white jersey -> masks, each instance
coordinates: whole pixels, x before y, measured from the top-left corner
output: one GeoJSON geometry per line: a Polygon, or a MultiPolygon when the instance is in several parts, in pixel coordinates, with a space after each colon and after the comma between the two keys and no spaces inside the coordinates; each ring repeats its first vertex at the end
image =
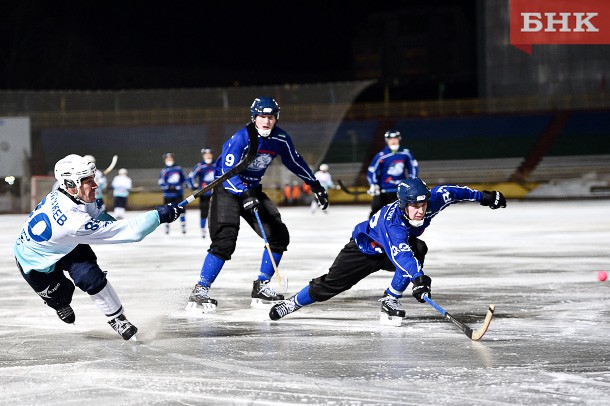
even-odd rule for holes
{"type": "Polygon", "coordinates": [[[160,223],[158,212],[154,209],[130,219],[116,221],[93,203],[84,204],[78,203],[59,190],[54,190],[46,196],[26,220],[14,246],[14,253],[25,273],[35,270],[40,272],[49,273],[53,271],[56,263],[63,257],[69,253],[79,244],[113,244],[139,241],[156,229],[160,223]]]}
{"type": "Polygon", "coordinates": [[[320,182],[321,186],[325,188],[327,190],[333,187],[334,185],[331,176],[329,172],[319,171],[317,171],[314,175],[316,179],[320,182]]]}
{"type": "Polygon", "coordinates": [[[129,193],[132,188],[132,179],[126,175],[119,175],[114,177],[112,181],[111,185],[113,189],[113,196],[118,197],[128,197],[129,193]]]}

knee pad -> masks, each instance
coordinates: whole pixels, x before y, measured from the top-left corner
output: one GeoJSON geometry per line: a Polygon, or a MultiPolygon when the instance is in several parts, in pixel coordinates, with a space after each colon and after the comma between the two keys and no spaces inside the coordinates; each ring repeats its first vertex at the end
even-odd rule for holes
{"type": "Polygon", "coordinates": [[[107,282],[106,277],[106,273],[101,270],[97,263],[84,263],[80,264],[75,264],[69,272],[77,287],[90,295],[98,294],[106,285],[107,282]]]}
{"type": "Polygon", "coordinates": [[[63,307],[70,304],[75,290],[75,285],[69,279],[62,275],[59,279],[55,279],[51,284],[41,291],[35,291],[44,301],[49,307],[56,309],[63,307]]]}
{"type": "Polygon", "coordinates": [[[269,244],[272,251],[280,253],[286,251],[290,241],[289,231],[286,225],[282,223],[273,226],[272,234],[269,237],[269,244]]]}

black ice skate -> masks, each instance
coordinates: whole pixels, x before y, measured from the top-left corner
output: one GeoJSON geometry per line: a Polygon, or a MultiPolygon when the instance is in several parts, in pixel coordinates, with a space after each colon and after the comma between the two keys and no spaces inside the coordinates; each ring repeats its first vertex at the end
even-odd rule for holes
{"type": "Polygon", "coordinates": [[[296,303],[294,296],[286,300],[274,305],[269,312],[269,316],[271,320],[278,320],[291,313],[296,311],[302,307],[296,303]]]}
{"type": "Polygon", "coordinates": [[[251,295],[252,299],[251,303],[251,307],[258,308],[266,309],[280,301],[284,300],[284,296],[274,291],[269,285],[269,281],[262,281],[257,279],[253,283],[253,287],[251,295]]]}
{"type": "Polygon", "coordinates": [[[187,305],[185,310],[191,312],[201,312],[206,313],[215,311],[217,306],[218,301],[209,297],[209,287],[205,287],[198,283],[193,289],[189,297],[187,305]]]}
{"type": "Polygon", "coordinates": [[[136,341],[135,335],[138,330],[134,325],[129,322],[123,314],[121,314],[108,322],[111,327],[120,335],[121,335],[124,340],[132,339],[136,341]]]}
{"type": "Polygon", "coordinates": [[[70,305],[68,305],[64,307],[59,309],[55,309],[59,318],[66,323],[71,324],[75,323],[75,314],[73,310],[70,305]]]}
{"type": "Polygon", "coordinates": [[[397,327],[401,325],[403,319],[406,315],[406,311],[402,308],[398,298],[384,293],[384,297],[378,300],[382,303],[381,308],[380,319],[380,323],[384,325],[396,326],[397,327]]]}

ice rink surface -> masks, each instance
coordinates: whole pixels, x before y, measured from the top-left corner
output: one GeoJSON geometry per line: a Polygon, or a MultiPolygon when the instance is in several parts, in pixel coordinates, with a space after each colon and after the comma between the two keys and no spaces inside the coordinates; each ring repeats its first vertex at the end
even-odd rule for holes
{"type": "MultiPolygon", "coordinates": [[[[494,211],[474,203],[455,204],[439,214],[422,237],[430,247],[424,271],[432,278],[433,298],[452,315],[475,329],[481,324],[488,304],[496,304],[496,314],[483,340],[474,342],[427,304],[419,304],[407,293],[402,301],[408,315],[400,328],[379,325],[379,299],[393,274],[381,270],[332,300],[314,304],[273,323],[267,311],[250,309],[250,291],[259,267],[264,242],[246,226],[242,228],[234,258],[227,263],[209,293],[220,302],[216,314],[190,317],[183,311],[188,295],[196,281],[210,240],[199,238],[197,207],[191,204],[187,215],[188,233],[183,237],[176,222],[167,237],[161,227],[140,243],[92,247],[126,308],[126,315],[139,329],[137,342],[122,340],[109,326],[87,295],[78,289],[73,297],[76,325],[64,325],[23,280],[14,263],[12,248],[26,215],[0,215],[0,375],[0,404],[41,405],[376,405],[610,405],[610,309],[610,281],[598,282],[597,271],[610,271],[610,200],[509,202],[508,208],[494,211]]],[[[368,206],[331,206],[328,214],[311,215],[307,207],[280,208],[284,220],[291,232],[291,243],[280,265],[280,272],[289,279],[288,295],[293,294],[327,269],[348,239],[354,224],[367,218],[368,206]]]]}

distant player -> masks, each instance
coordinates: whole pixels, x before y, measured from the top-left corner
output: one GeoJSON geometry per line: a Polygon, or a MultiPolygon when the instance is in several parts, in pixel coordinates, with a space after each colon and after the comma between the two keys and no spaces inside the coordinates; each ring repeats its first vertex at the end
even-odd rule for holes
{"type": "Polygon", "coordinates": [[[380,300],[382,321],[391,324],[402,321],[406,314],[399,301],[409,284],[412,284],[412,294],[417,301],[424,303],[423,294],[431,295],[431,278],[423,272],[424,261],[428,248],[424,241],[419,238],[437,214],[451,204],[467,201],[476,202],[494,209],[506,207],[506,198],[498,191],[479,191],[463,186],[446,185],[433,187],[431,192],[420,178],[409,178],[398,185],[397,200],[383,207],[371,218],[355,226],[349,241],[339,253],[327,274],[315,278],[295,295],[289,299],[273,306],[268,316],[273,320],[277,320],[307,305],[317,302],[325,301],[347,290],[364,278],[380,269],[394,271],[394,277],[380,300]]]}
{"type": "MultiPolygon", "coordinates": [[[[276,265],[280,263],[281,258],[289,243],[289,232],[273,202],[262,190],[261,178],[274,159],[279,156],[284,166],[312,187],[312,190],[324,211],[328,205],[328,196],[325,190],[315,178],[307,163],[297,152],[288,133],[276,125],[279,117],[280,107],[274,99],[269,97],[260,97],[255,99],[250,108],[251,122],[236,133],[223,145],[221,153],[216,163],[216,178],[229,170],[246,156],[248,149],[248,133],[258,134],[258,149],[257,156],[245,170],[227,180],[215,189],[211,200],[209,225],[211,244],[199,275],[199,279],[190,296],[187,310],[215,311],[217,301],[209,297],[209,290],[226,261],[230,260],[235,250],[240,226],[240,216],[257,234],[262,235],[253,211],[258,210],[276,265]]],[[[252,306],[266,306],[283,299],[268,283],[275,272],[268,251],[264,249],[258,277],[253,283],[252,294],[252,306]]]]}
{"type": "MultiPolygon", "coordinates": [[[[216,167],[213,161],[213,154],[212,149],[208,147],[201,148],[202,161],[196,164],[186,178],[191,189],[197,189],[206,187],[211,182],[214,180],[216,167]]],[[[206,238],[206,225],[209,212],[210,199],[213,191],[211,190],[199,196],[200,220],[200,226],[202,238],[206,238]]]]}
{"type": "MultiPolygon", "coordinates": [[[[335,186],[332,180],[332,176],[329,172],[329,166],[324,163],[319,166],[319,170],[314,174],[315,178],[319,181],[322,186],[328,193],[328,190],[334,188],[335,186]]],[[[310,206],[310,210],[312,214],[316,214],[315,213],[319,207],[316,200],[313,198],[310,206]]],[[[328,213],[327,209],[324,213],[328,213]]]]}
{"type": "Polygon", "coordinates": [[[114,177],[111,183],[111,186],[113,190],[114,204],[113,212],[114,216],[117,220],[123,219],[125,216],[128,197],[132,188],[132,179],[128,175],[128,169],[122,168],[118,170],[118,175],[114,177]]]}
{"type": "Polygon", "coordinates": [[[419,173],[418,163],[409,150],[400,146],[401,138],[400,132],[395,130],[389,130],[384,135],[386,147],[374,157],[368,168],[367,179],[369,186],[368,194],[373,197],[369,218],[373,216],[381,207],[395,200],[398,186],[404,179],[417,177],[419,173]]]}
{"type": "Polygon", "coordinates": [[[48,194],[28,217],[14,246],[14,253],[18,267],[24,279],[49,307],[54,309],[61,320],[67,323],[75,323],[75,314],[71,304],[75,286],[88,293],[95,304],[106,316],[111,327],[127,341],[138,331],[136,327],[126,319],[120,299],[97,262],[97,258],[89,244],[115,244],[139,241],[156,229],[161,223],[169,223],[178,218],[183,209],[174,204],[161,206],[128,220],[116,221],[95,204],[95,193],[97,186],[95,179],[96,166],[92,161],[78,155],[69,155],[56,163],[54,171],[60,186],[48,194]],[[63,272],[68,272],[71,281],[63,272]]]}
{"type": "MultiPolygon", "coordinates": [[[[104,193],[108,185],[108,182],[106,177],[100,169],[96,169],[95,177],[95,181],[98,187],[95,192],[96,203],[102,210],[106,210],[104,199],[104,193]]],[[[85,155],[84,158],[89,160],[95,164],[96,164],[96,160],[94,156],[90,155],[85,155]]]]}
{"type": "MultiPolygon", "coordinates": [[[[175,164],[174,153],[165,153],[163,156],[165,166],[161,171],[159,176],[158,183],[163,192],[164,204],[174,203],[179,204],[183,199],[183,184],[187,184],[187,179],[183,171],[181,166],[175,164]]],[[[186,217],[184,211],[180,217],[181,228],[183,234],[186,234],[186,217]]],[[[170,229],[170,225],[166,224],[164,233],[169,234],[170,229]]]]}

